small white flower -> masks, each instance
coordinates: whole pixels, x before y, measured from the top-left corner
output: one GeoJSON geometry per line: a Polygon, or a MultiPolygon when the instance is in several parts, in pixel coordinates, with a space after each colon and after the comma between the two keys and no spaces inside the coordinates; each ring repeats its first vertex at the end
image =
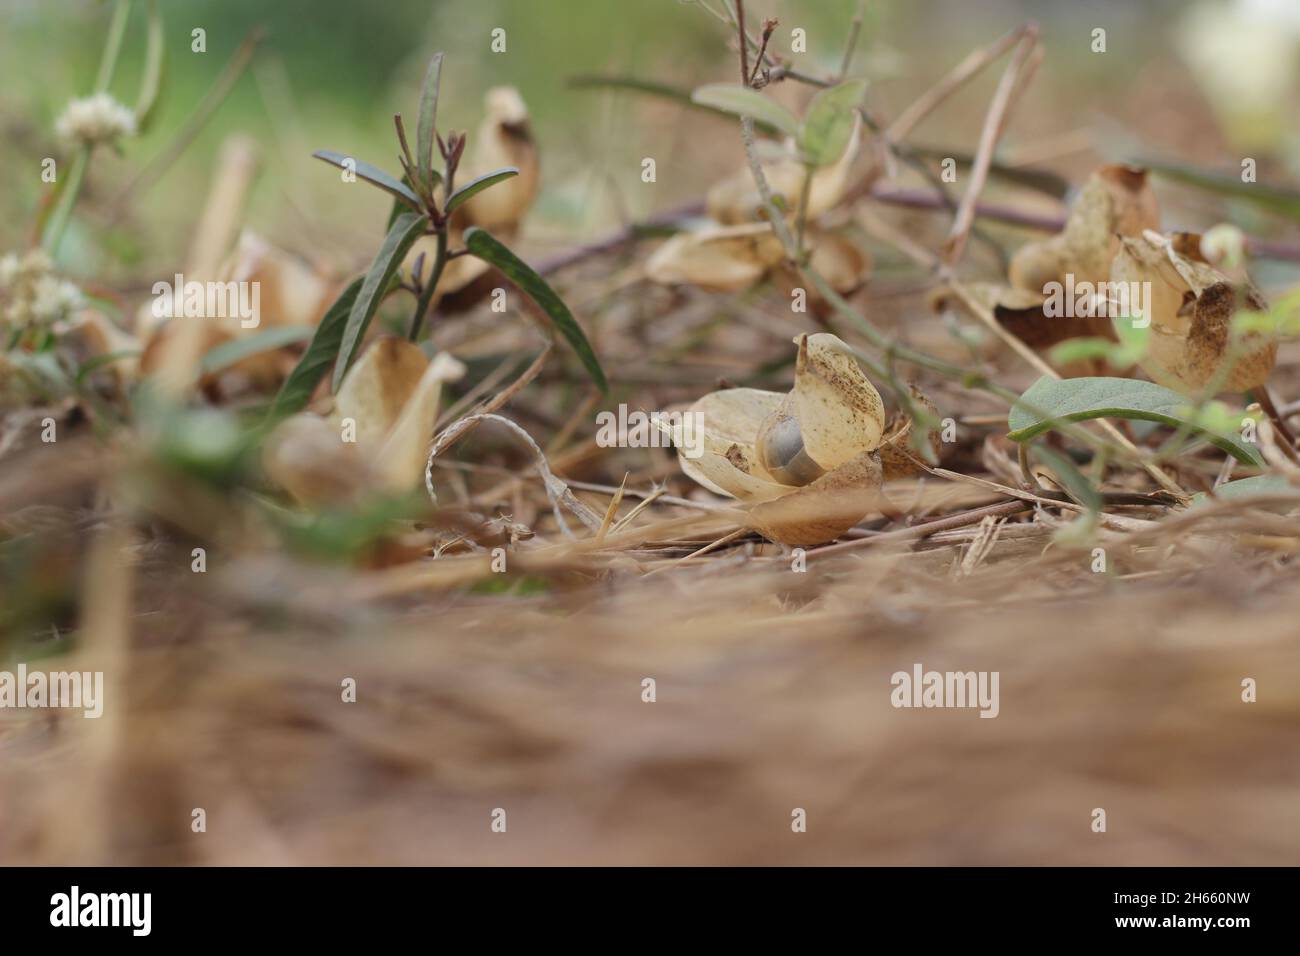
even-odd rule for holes
{"type": "Polygon", "coordinates": [[[66,280],[58,280],[51,276],[44,276],[35,282],[30,309],[34,321],[44,324],[52,324],[69,316],[83,306],[83,299],[80,291],[76,285],[66,280]]]}
{"type": "Polygon", "coordinates": [[[42,250],[33,250],[23,255],[7,254],[0,259],[0,334],[4,334],[4,326],[20,331],[32,327],[51,327],[72,317],[84,307],[85,301],[80,289],[72,282],[57,278],[52,271],[52,262],[42,250]]]}
{"type": "Polygon", "coordinates": [[[100,92],[89,97],[72,100],[56,123],[56,131],[63,138],[89,145],[111,142],[122,136],[134,135],[136,131],[136,119],[133,112],[108,94],[100,92]]]}
{"type": "Polygon", "coordinates": [[[49,256],[41,249],[37,248],[28,252],[19,263],[18,274],[25,277],[34,278],[47,274],[53,269],[53,263],[49,256]]]}
{"type": "Polygon", "coordinates": [[[19,266],[19,261],[16,254],[11,253],[0,257],[0,289],[6,289],[12,286],[18,274],[19,266]]]}

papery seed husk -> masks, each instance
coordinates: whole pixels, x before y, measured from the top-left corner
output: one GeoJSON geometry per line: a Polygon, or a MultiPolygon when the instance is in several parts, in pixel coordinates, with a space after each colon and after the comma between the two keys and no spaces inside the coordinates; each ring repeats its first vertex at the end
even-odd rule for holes
{"type": "Polygon", "coordinates": [[[1268,304],[1250,284],[1235,285],[1208,263],[1179,254],[1177,240],[1146,232],[1142,237],[1123,239],[1112,268],[1112,281],[1149,282],[1151,293],[1146,307],[1152,329],[1141,367],[1158,382],[1190,396],[1198,395],[1209,385],[1218,384],[1220,391],[1245,391],[1265,383],[1276,360],[1277,340],[1260,333],[1251,333],[1240,340],[1241,355],[1219,381],[1220,371],[1228,357],[1232,319],[1239,309],[1263,311],[1268,304]]]}
{"type": "Polygon", "coordinates": [[[829,332],[798,337],[799,350],[793,394],[796,416],[800,423],[805,448],[814,461],[828,472],[863,453],[879,446],[885,424],[884,407],[879,393],[864,374],[856,358],[843,342],[829,332]]]}
{"type": "Polygon", "coordinates": [[[678,449],[679,462],[684,473],[694,481],[719,494],[742,499],[754,496],[769,497],[782,493],[782,486],[775,484],[758,463],[755,442],[764,420],[779,407],[786,396],[779,393],[749,388],[734,388],[708,393],[691,405],[687,413],[701,416],[704,454],[700,459],[690,459],[683,448],[678,449]],[[749,471],[736,476],[737,469],[725,457],[733,447],[739,448],[750,464],[749,471]]]}
{"type": "Polygon", "coordinates": [[[769,539],[791,546],[811,546],[833,541],[881,506],[882,469],[877,452],[864,452],[810,484],[771,501],[756,505],[749,510],[751,526],[769,539]]]}
{"type": "Polygon", "coordinates": [[[373,466],[379,484],[386,492],[399,493],[418,488],[422,483],[434,426],[437,418],[443,384],[456,381],[464,375],[465,366],[446,352],[438,354],[430,363],[387,436],[373,466]]]}
{"type": "MultiPolygon", "coordinates": [[[[900,409],[891,419],[879,449],[884,481],[890,481],[924,473],[919,454],[911,445],[910,440],[915,424],[911,416],[900,409]]],[[[913,403],[923,406],[935,419],[940,418],[937,406],[915,385],[911,383],[909,390],[913,403]]],[[[931,430],[928,436],[928,443],[937,461],[941,447],[941,436],[937,430],[931,430]]]]}
{"type": "Polygon", "coordinates": [[[357,445],[342,441],[339,428],[328,420],[310,413],[300,413],[281,422],[268,437],[262,453],[263,469],[272,483],[286,491],[300,503],[315,506],[341,504],[355,500],[371,484],[371,477],[357,445]]]}
{"type": "Polygon", "coordinates": [[[656,250],[645,263],[647,278],[662,284],[684,283],[715,291],[732,292],[748,289],[762,279],[769,269],[781,260],[784,254],[780,241],[766,223],[727,227],[717,227],[695,232],[685,232],[671,238],[656,250]]]}
{"type": "Polygon", "coordinates": [[[429,360],[418,346],[404,339],[393,336],[381,336],[370,343],[347,374],[336,397],[332,419],[336,424],[349,417],[355,421],[357,444],[376,451],[389,433],[418,387],[429,365],[429,360]]]}
{"type": "MultiPolygon", "coordinates": [[[[838,205],[851,187],[863,181],[872,172],[860,170],[865,138],[860,117],[855,117],[854,127],[846,148],[835,163],[818,169],[813,175],[810,191],[807,218],[814,219],[838,205]]],[[[746,165],[709,189],[706,195],[706,206],[710,218],[727,225],[751,222],[767,217],[750,169],[746,165]]],[[[789,158],[762,164],[766,179],[774,194],[782,198],[786,212],[792,216],[797,215],[803,188],[806,167],[796,159],[789,158]]]]}
{"type": "Polygon", "coordinates": [[[469,161],[458,180],[461,184],[508,166],[516,167],[520,173],[477,194],[463,206],[463,221],[458,214],[456,224],[475,225],[496,233],[515,230],[535,199],[539,185],[539,162],[526,105],[516,88],[503,86],[490,89],[485,96],[486,114],[469,146],[469,161]]]}

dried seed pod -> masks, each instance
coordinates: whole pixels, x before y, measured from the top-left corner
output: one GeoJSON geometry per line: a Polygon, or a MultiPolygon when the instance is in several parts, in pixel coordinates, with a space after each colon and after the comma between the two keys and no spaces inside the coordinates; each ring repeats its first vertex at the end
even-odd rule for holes
{"type": "MultiPolygon", "coordinates": [[[[810,265],[839,295],[848,296],[862,288],[869,281],[874,264],[870,253],[842,234],[810,230],[807,240],[810,248],[810,265]]],[[[813,314],[824,317],[832,313],[831,305],[795,270],[783,261],[774,271],[774,280],[788,298],[797,287],[803,289],[807,297],[807,302],[813,314]]]]}
{"type": "Polygon", "coordinates": [[[681,233],[665,242],[645,263],[646,275],[653,281],[665,284],[685,283],[718,291],[741,291],[757,283],[783,256],[782,245],[768,224],[763,223],[726,227],[716,227],[694,232],[681,233]]]}
{"type": "Polygon", "coordinates": [[[355,500],[370,483],[370,474],[356,444],[342,441],[338,426],[326,419],[310,413],[299,413],[279,424],[268,437],[262,455],[262,465],[267,477],[301,503],[314,506],[341,504],[355,500]]]}
{"type": "Polygon", "coordinates": [[[834,540],[880,506],[880,488],[883,475],[878,453],[865,451],[857,457],[805,486],[779,498],[756,505],[749,512],[756,530],[769,538],[791,546],[811,546],[834,540]]]}
{"type": "Polygon", "coordinates": [[[464,225],[476,225],[497,233],[513,233],[536,198],[539,182],[538,152],[532,135],[527,108],[517,89],[503,86],[490,89],[485,96],[485,116],[471,142],[467,176],[461,182],[511,166],[519,170],[518,175],[485,190],[468,201],[464,207],[464,225]]]}
{"type": "Polygon", "coordinates": [[[835,468],[865,451],[875,450],[880,443],[885,423],[883,402],[878,392],[865,375],[851,349],[837,337],[828,333],[800,336],[793,397],[796,414],[801,424],[804,444],[808,452],[819,465],[828,470],[835,468]]]}
{"type": "Polygon", "coordinates": [[[739,499],[748,506],[752,526],[770,538],[789,544],[808,545],[833,540],[877,507],[883,471],[877,450],[885,426],[881,397],[862,372],[851,350],[834,335],[820,333],[796,338],[799,348],[794,387],[785,395],[752,389],[731,389],[705,395],[689,409],[703,417],[703,453],[694,459],[679,449],[679,459],[685,474],[714,491],[739,499]]]}
{"type": "MultiPolygon", "coordinates": [[[[1050,283],[1097,284],[1109,281],[1111,264],[1119,248],[1119,237],[1140,235],[1143,230],[1159,228],[1159,210],[1145,170],[1123,165],[1105,165],[1088,179],[1073,205],[1062,233],[1041,241],[1026,243],[1012,257],[1007,278],[1013,288],[1044,301],[1050,283]]],[[[996,316],[1014,334],[1035,348],[1044,349],[1070,338],[1088,336],[1115,338],[1108,317],[1087,315],[1046,317],[1035,313],[1033,303],[1000,301],[996,316]]]]}
{"type": "Polygon", "coordinates": [[[465,367],[450,355],[441,352],[431,363],[417,346],[402,339],[382,336],[370,345],[345,378],[330,419],[305,412],[287,419],[271,434],[262,460],[268,477],[303,504],[316,505],[352,500],[363,493],[401,494],[421,484],[428,448],[438,411],[442,383],[458,380],[465,367]],[[344,440],[347,419],[355,428],[355,440],[344,440]]]}
{"type": "MultiPolygon", "coordinates": [[[[917,460],[917,455],[908,444],[915,424],[912,418],[900,409],[890,421],[878,451],[885,481],[914,476],[923,472],[917,460]]],[[[909,387],[912,403],[922,406],[935,420],[940,417],[939,409],[914,383],[909,387]]],[[[932,430],[928,437],[930,447],[937,460],[941,448],[940,433],[932,430]]]]}
{"type": "Polygon", "coordinates": [[[1072,207],[1063,232],[1049,239],[1028,243],[1017,251],[1010,264],[1009,279],[1014,287],[1042,294],[1048,282],[1063,281],[1067,273],[1073,274],[1075,282],[1103,282],[1109,279],[1111,263],[1118,250],[1119,236],[1139,236],[1145,229],[1159,229],[1159,210],[1145,169],[1122,165],[1108,165],[1099,169],[1089,178],[1072,207]]]}
{"type": "Polygon", "coordinates": [[[346,376],[336,398],[332,418],[335,423],[351,418],[356,424],[356,440],[361,447],[377,450],[393,427],[410,399],[416,391],[430,362],[419,347],[405,339],[392,336],[381,336],[368,345],[346,376]]]}
{"type": "Polygon", "coordinates": [[[1181,254],[1178,249],[1199,249],[1199,241],[1171,239],[1149,231],[1138,238],[1124,238],[1112,267],[1112,281],[1149,283],[1150,294],[1144,311],[1151,323],[1151,333],[1141,367],[1158,382],[1192,397],[1215,385],[1218,391],[1246,391],[1265,383],[1276,361],[1277,340],[1258,331],[1244,335],[1233,345],[1231,323],[1238,310],[1265,310],[1268,304],[1249,282],[1235,283],[1206,262],[1181,254]]]}
{"type": "Polygon", "coordinates": [[[384,490],[394,493],[409,491],[422,483],[428,451],[439,409],[442,385],[447,382],[453,382],[464,376],[464,364],[444,352],[438,354],[429,364],[386,437],[373,466],[379,484],[384,490]]]}
{"type": "MultiPolygon", "coordinates": [[[[861,119],[855,116],[854,126],[845,150],[835,163],[818,169],[813,175],[809,193],[808,219],[816,218],[839,204],[854,184],[863,180],[859,168],[864,149],[864,136],[861,119]]],[[[761,199],[748,166],[743,166],[726,179],[714,185],[705,196],[708,215],[720,223],[733,224],[752,222],[765,217],[761,199]]],[[[788,156],[773,162],[763,164],[764,173],[773,192],[781,198],[785,208],[791,214],[797,213],[803,189],[805,167],[798,159],[788,156]]]]}

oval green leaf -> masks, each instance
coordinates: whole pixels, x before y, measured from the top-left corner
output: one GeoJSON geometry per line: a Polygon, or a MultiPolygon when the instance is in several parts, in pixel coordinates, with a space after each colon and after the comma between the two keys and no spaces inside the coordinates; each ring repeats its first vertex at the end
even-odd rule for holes
{"type": "Polygon", "coordinates": [[[304,341],[313,336],[311,328],[300,326],[279,326],[262,330],[252,335],[227,341],[205,353],[200,362],[200,371],[206,375],[233,365],[252,355],[304,341]]]}
{"type": "Polygon", "coordinates": [[[1149,421],[1171,426],[1189,428],[1244,464],[1263,465],[1262,457],[1256,448],[1232,433],[1209,431],[1196,423],[1189,401],[1185,396],[1152,382],[1112,377],[1089,377],[1062,379],[1043,377],[1027,390],[1010,412],[1008,421],[1009,439],[1022,443],[1064,423],[1101,418],[1116,418],[1149,421]]]}
{"type": "Polygon", "coordinates": [[[854,110],[862,101],[867,86],[865,79],[845,82],[819,92],[812,100],[798,134],[800,147],[807,161],[815,166],[829,165],[837,160],[844,151],[851,137],[854,121],[854,110]]]}
{"type": "Polygon", "coordinates": [[[783,106],[753,90],[738,84],[718,83],[699,87],[692,93],[691,100],[697,104],[741,116],[747,116],[758,122],[762,122],[786,135],[797,136],[799,132],[799,123],[797,117],[783,106]]]}
{"type": "Polygon", "coordinates": [[[541,276],[489,233],[477,227],[473,227],[464,234],[465,244],[471,254],[495,267],[513,284],[532,299],[546,314],[556,326],[581,360],[589,375],[602,392],[608,391],[608,383],[592,346],[566,305],[541,276]]]}
{"type": "Polygon", "coordinates": [[[1192,507],[1207,504],[1217,499],[1235,500],[1256,497],[1282,496],[1297,491],[1284,476],[1273,474],[1264,474],[1227,482],[1215,489],[1212,494],[1203,492],[1193,496],[1192,507]]]}

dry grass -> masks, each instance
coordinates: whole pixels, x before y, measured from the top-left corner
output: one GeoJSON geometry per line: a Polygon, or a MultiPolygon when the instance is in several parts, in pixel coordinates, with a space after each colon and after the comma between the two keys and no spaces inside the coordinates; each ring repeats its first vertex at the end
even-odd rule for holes
{"type": "MultiPolygon", "coordinates": [[[[100,525],[84,600],[87,618],[76,659],[116,675],[106,719],[29,712],[0,723],[5,824],[0,855],[8,863],[871,863],[1286,864],[1300,848],[1291,822],[1300,776],[1295,523],[1237,505],[1220,505],[1165,531],[1107,532],[1111,575],[1093,574],[1089,554],[1052,546],[1049,514],[1011,518],[994,538],[980,526],[938,533],[919,542],[884,538],[818,558],[797,575],[775,546],[739,540],[683,567],[648,576],[635,565],[651,547],[542,545],[566,553],[527,564],[550,588],[531,598],[467,593],[463,582],[491,575],[475,555],[451,556],[367,572],[304,566],[274,553],[214,561],[208,575],[190,574],[185,553],[155,535],[125,545],[100,525]],[[888,677],[919,662],[934,670],[999,670],[1002,713],[992,721],[968,711],[893,710],[888,677]],[[1259,681],[1259,703],[1240,701],[1242,677],[1259,681]],[[791,808],[808,810],[808,833],[790,832],[791,808]],[[207,810],[208,833],[190,833],[191,808],[207,810]],[[508,810],[508,833],[489,832],[493,808],[508,810]],[[1090,832],[1093,807],[1108,810],[1108,833],[1090,832]],[[340,701],[342,678],[357,679],[357,703],[340,701]],[[657,702],[641,702],[642,678],[657,680],[657,702]],[[983,561],[964,561],[979,538],[983,561]]],[[[651,540],[663,519],[638,519],[651,540]]]]}
{"type": "MultiPolygon", "coordinates": [[[[589,331],[616,393],[605,399],[581,384],[570,354],[541,353],[533,327],[478,310],[435,316],[433,345],[473,366],[436,430],[488,409],[522,427],[575,497],[558,506],[539,481],[534,448],[486,421],[440,455],[432,472],[439,503],[382,523],[354,553],[303,545],[307,509],[293,510],[254,464],[217,480],[170,461],[123,401],[6,409],[0,416],[0,657],[38,657],[61,669],[103,670],[109,681],[103,719],[62,711],[0,711],[0,864],[1291,864],[1300,852],[1300,662],[1296,467],[1272,462],[1294,487],[1270,497],[1187,506],[1157,486],[1207,492],[1230,474],[1217,450],[1195,447],[1158,468],[1123,454],[1160,440],[1108,425],[1112,458],[1079,460],[1111,497],[1086,545],[1061,532],[1083,510],[1060,492],[1028,485],[1006,434],[1006,404],[917,362],[890,365],[902,383],[915,380],[959,429],[932,470],[888,488],[888,505],[833,544],[807,550],[804,571],[790,551],[747,530],[741,512],[689,482],[668,450],[598,448],[592,431],[595,409],[621,401],[642,410],[675,408],[727,383],[789,389],[793,335],[824,328],[881,357],[842,314],[795,315],[769,286],[730,295],[645,282],[643,249],[629,231],[543,266],[589,331]],[[1000,673],[1000,714],[893,708],[890,676],[913,668],[1000,673]],[[48,414],[61,422],[57,445],[42,445],[35,424],[48,414]],[[492,548],[508,549],[508,573],[494,573],[492,548]],[[207,572],[191,572],[192,548],[207,549],[207,572]],[[793,809],[807,810],[808,832],[791,832],[793,809]],[[491,832],[493,809],[506,809],[508,832],[491,832]],[[193,809],[206,811],[207,832],[191,832],[193,809]],[[1258,682],[1258,701],[1242,701],[1243,679],[1258,682]],[[1094,808],[1106,809],[1107,832],[1092,832],[1094,808]],[[356,702],[341,699],[344,679],[356,680],[356,702]],[[643,679],[655,680],[656,701],[642,701],[643,679]]],[[[1050,366],[988,313],[981,341],[963,340],[928,303],[961,257],[962,278],[1003,274],[1002,249],[1026,238],[991,222],[1059,228],[1063,208],[1042,214],[1014,190],[982,198],[993,151],[1041,56],[1036,31],[1025,27],[973,56],[894,122],[899,138],[976,70],[1015,50],[984,123],[970,187],[950,217],[932,190],[925,209],[878,202],[876,168],[827,219],[873,241],[877,272],[852,302],[884,339],[979,373],[1018,394],[1050,366]]],[[[1294,399],[1300,356],[1284,345],[1270,387],[1294,399]]]]}

